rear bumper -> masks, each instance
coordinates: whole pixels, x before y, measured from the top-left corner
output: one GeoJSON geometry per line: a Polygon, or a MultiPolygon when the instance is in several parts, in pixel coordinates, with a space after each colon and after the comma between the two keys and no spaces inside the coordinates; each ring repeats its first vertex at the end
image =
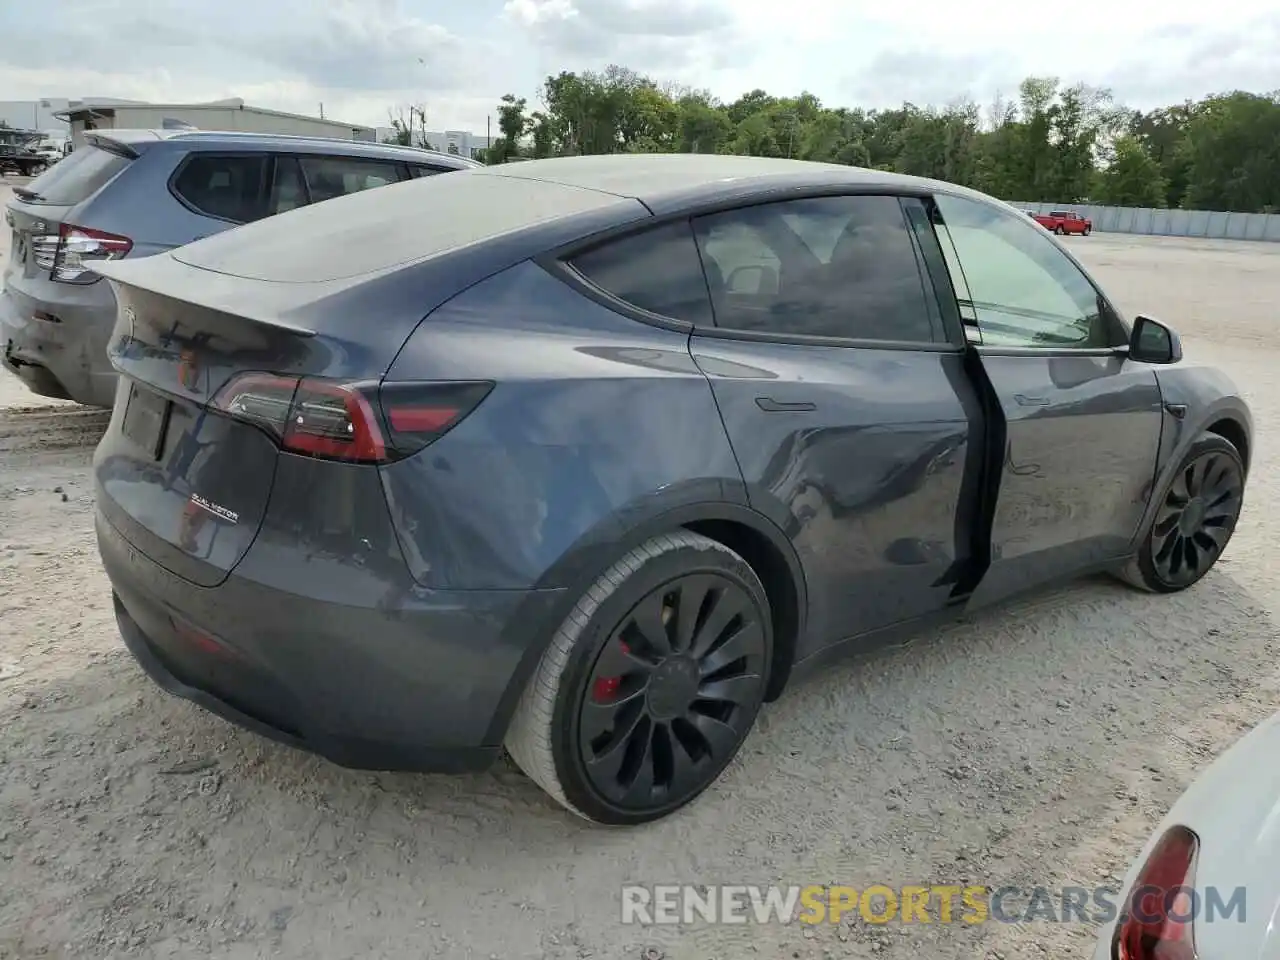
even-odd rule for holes
{"type": "Polygon", "coordinates": [[[28,281],[12,277],[0,294],[0,362],[38,394],[100,407],[112,407],[117,377],[109,361],[106,349],[115,320],[115,302],[109,286],[104,282],[81,286],[40,281],[39,286],[53,289],[50,297],[35,296],[19,287],[28,281]]]}
{"type": "Polygon", "coordinates": [[[215,588],[199,587],[172,574],[142,555],[99,510],[97,531],[100,553],[113,589],[117,622],[126,645],[150,676],[163,688],[258,734],[320,755],[341,766],[362,769],[456,772],[483,769],[497,756],[512,708],[563,596],[563,591],[462,591],[446,593],[414,590],[376,605],[358,605],[286,592],[255,579],[253,549],[231,577],[215,588]]]}

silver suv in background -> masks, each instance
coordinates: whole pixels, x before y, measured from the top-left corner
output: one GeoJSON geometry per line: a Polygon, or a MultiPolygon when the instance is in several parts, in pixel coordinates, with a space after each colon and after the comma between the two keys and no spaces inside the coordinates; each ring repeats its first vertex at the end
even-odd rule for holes
{"type": "Polygon", "coordinates": [[[0,359],[37,394],[110,408],[114,401],[116,377],[106,351],[117,308],[110,286],[92,271],[96,262],[153,255],[236,226],[319,201],[401,181],[480,166],[468,158],[414,148],[343,140],[225,132],[173,130],[116,130],[88,135],[85,144],[28,185],[16,187],[5,211],[5,225],[13,232],[0,300],[0,359]]]}

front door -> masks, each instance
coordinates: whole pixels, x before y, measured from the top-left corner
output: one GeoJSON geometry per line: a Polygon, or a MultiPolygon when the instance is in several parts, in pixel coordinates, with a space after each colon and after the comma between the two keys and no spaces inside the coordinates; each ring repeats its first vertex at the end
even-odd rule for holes
{"type": "Polygon", "coordinates": [[[1072,259],[1027,220],[989,204],[954,196],[936,197],[939,234],[962,312],[1003,415],[1006,437],[991,536],[991,566],[970,601],[979,606],[1012,593],[1104,564],[1126,554],[1152,491],[1162,423],[1161,395],[1152,367],[1127,359],[1127,334],[1111,306],[1072,259]]]}
{"type": "Polygon", "coordinates": [[[958,323],[944,323],[937,296],[925,275],[906,208],[921,201],[880,195],[812,198],[753,206],[696,218],[693,223],[714,306],[715,326],[695,329],[689,349],[710,382],[754,507],[772,518],[790,536],[802,563],[810,601],[808,629],[797,656],[804,657],[827,644],[936,611],[953,601],[971,558],[971,525],[980,493],[983,418],[976,389],[966,375],[962,334],[958,323]]]}

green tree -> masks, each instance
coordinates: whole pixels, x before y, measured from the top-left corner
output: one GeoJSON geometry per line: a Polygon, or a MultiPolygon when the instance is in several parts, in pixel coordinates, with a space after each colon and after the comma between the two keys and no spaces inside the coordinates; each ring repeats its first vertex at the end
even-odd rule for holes
{"type": "Polygon", "coordinates": [[[389,112],[389,118],[393,133],[384,139],[384,142],[405,146],[429,148],[426,138],[426,115],[425,106],[418,104],[411,104],[406,107],[401,107],[389,112]]]}
{"type": "Polygon", "coordinates": [[[1119,137],[1114,146],[1114,157],[1098,179],[1098,199],[1101,203],[1119,206],[1148,207],[1167,207],[1167,185],[1156,160],[1148,153],[1141,140],[1133,134],[1119,137]]]}
{"type": "Polygon", "coordinates": [[[1180,207],[1187,193],[1190,159],[1185,146],[1189,124],[1199,110],[1199,105],[1188,102],[1151,111],[1147,113],[1135,112],[1131,119],[1129,129],[1156,163],[1166,184],[1166,206],[1180,207]]]}
{"type": "Polygon", "coordinates": [[[1237,211],[1269,211],[1280,209],[1280,95],[1264,96],[1241,92],[1208,98],[1187,125],[1187,134],[1181,148],[1187,167],[1187,190],[1185,205],[1192,208],[1237,211]]]}
{"type": "Polygon", "coordinates": [[[1227,209],[1263,209],[1280,204],[1280,103],[1276,97],[1236,93],[1140,114],[1118,107],[1109,91],[1078,84],[1065,86],[1055,77],[1027,77],[1012,100],[998,99],[986,113],[967,101],[940,106],[909,104],[886,111],[827,105],[808,92],[786,97],[757,88],[725,104],[705,91],[663,85],[627,67],[612,65],[599,72],[563,72],[547,77],[540,92],[540,108],[529,114],[524,100],[508,94],[499,106],[500,137],[489,152],[489,159],[639,152],[732,153],[857,165],[961,183],[1007,199],[1070,203],[1094,196],[1173,205],[1184,202],[1227,209]]]}
{"type": "Polygon", "coordinates": [[[526,116],[527,102],[525,98],[518,98],[512,94],[506,94],[501,99],[498,109],[498,126],[501,136],[487,151],[487,163],[501,163],[521,156],[521,142],[530,128],[530,119],[526,116]]]}

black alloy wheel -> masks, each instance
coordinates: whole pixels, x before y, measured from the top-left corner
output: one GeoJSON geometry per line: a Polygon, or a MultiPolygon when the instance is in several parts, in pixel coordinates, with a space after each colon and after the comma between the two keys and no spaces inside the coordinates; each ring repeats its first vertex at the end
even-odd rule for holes
{"type": "Polygon", "coordinates": [[[1151,565],[1161,582],[1174,588],[1190,585],[1202,577],[1220,556],[1230,537],[1241,509],[1244,485],[1243,471],[1239,459],[1222,449],[1202,453],[1190,460],[1173,480],[1155,517],[1150,536],[1151,565]]]}
{"type": "Polygon", "coordinates": [[[678,807],[709,786],[736,752],[753,723],[764,693],[768,648],[760,605],[737,578],[705,570],[679,575],[650,590],[609,634],[584,685],[577,720],[577,742],[585,779],[604,802],[630,815],[678,807]]]}

